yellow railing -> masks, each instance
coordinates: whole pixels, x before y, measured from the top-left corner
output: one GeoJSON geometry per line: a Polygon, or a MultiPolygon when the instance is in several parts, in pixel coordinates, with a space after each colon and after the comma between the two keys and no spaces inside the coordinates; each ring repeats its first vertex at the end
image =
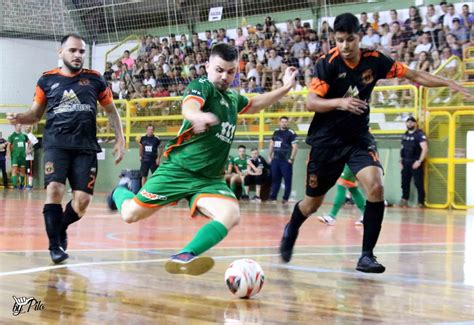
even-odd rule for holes
{"type": "MultiPolygon", "coordinates": [[[[123,121],[124,131],[127,145],[137,137],[143,134],[146,125],[153,124],[158,135],[164,137],[172,137],[176,135],[182,121],[181,108],[181,97],[162,97],[158,98],[145,98],[129,100],[114,100],[123,121]]],[[[256,114],[247,114],[239,115],[239,123],[236,133],[237,138],[250,138],[257,139],[262,146],[265,137],[271,135],[278,126],[278,120],[282,115],[289,116],[290,125],[298,135],[304,136],[315,113],[305,111],[305,104],[307,92],[291,92],[276,104],[256,114]]],[[[375,101],[371,103],[371,129],[374,134],[400,134],[404,132],[405,126],[404,122],[407,115],[418,116],[419,97],[417,88],[411,85],[375,87],[374,96],[378,98],[385,96],[387,101],[375,101]]],[[[97,120],[97,137],[106,139],[114,136],[103,111],[99,108],[97,120]]],[[[36,130],[37,134],[41,136],[44,125],[43,119],[36,130]]],[[[27,105],[1,105],[0,107],[16,107],[26,109],[27,105]]],[[[7,123],[6,119],[0,119],[0,123],[7,123]]],[[[257,94],[249,94],[249,98],[257,94]]]]}

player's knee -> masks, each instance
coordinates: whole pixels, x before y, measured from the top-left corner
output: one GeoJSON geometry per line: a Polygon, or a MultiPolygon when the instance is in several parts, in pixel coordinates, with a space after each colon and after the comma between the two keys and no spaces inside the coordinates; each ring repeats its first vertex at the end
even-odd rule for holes
{"type": "Polygon", "coordinates": [[[89,196],[85,196],[83,197],[75,198],[73,202],[74,206],[74,210],[80,215],[84,214],[91,201],[91,199],[89,196]]]}
{"type": "Polygon", "coordinates": [[[49,199],[50,200],[55,202],[62,199],[63,193],[63,186],[59,185],[61,184],[50,183],[47,187],[47,195],[49,199]]]}
{"type": "Polygon", "coordinates": [[[229,230],[238,225],[240,221],[240,211],[238,205],[234,205],[236,207],[232,206],[225,210],[227,211],[222,211],[221,215],[213,219],[220,222],[229,230]]]}
{"type": "Polygon", "coordinates": [[[370,184],[369,185],[367,189],[367,194],[368,198],[370,201],[374,201],[376,200],[378,201],[383,200],[384,194],[384,188],[381,182],[374,182],[370,184]]]}

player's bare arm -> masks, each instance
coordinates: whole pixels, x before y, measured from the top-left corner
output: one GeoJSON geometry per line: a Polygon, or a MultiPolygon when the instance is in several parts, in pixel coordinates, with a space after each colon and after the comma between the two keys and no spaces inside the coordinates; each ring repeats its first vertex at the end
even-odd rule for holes
{"type": "Polygon", "coordinates": [[[105,110],[108,116],[109,125],[114,129],[115,137],[115,143],[113,151],[113,154],[115,158],[115,163],[118,164],[123,158],[125,150],[125,144],[122,125],[119,115],[114,103],[104,106],[104,110],[105,110]]]}
{"type": "Polygon", "coordinates": [[[308,111],[322,113],[331,112],[329,111],[338,110],[347,111],[354,114],[359,115],[363,114],[368,108],[368,104],[364,101],[360,99],[356,98],[341,98],[327,99],[319,96],[313,93],[309,93],[307,99],[307,104],[306,106],[308,111]]]}
{"type": "Polygon", "coordinates": [[[298,70],[294,67],[289,67],[285,70],[285,74],[283,78],[283,86],[280,88],[270,92],[260,95],[256,96],[252,98],[252,104],[247,113],[250,114],[256,113],[263,109],[272,105],[277,102],[289,92],[294,86],[296,82],[296,77],[298,70]]]}
{"type": "Polygon", "coordinates": [[[197,134],[201,133],[207,130],[209,126],[215,125],[219,123],[219,120],[217,116],[211,113],[207,112],[201,112],[201,103],[194,99],[188,99],[183,103],[182,107],[183,117],[190,122],[193,126],[193,132],[197,134]]]}
{"type": "Polygon", "coordinates": [[[20,124],[33,124],[38,123],[41,119],[45,111],[46,105],[40,104],[34,101],[31,107],[27,112],[21,113],[7,113],[6,117],[9,122],[14,125],[19,123],[20,124]]]}
{"type": "Polygon", "coordinates": [[[405,75],[405,77],[411,81],[422,85],[428,87],[448,87],[454,91],[459,92],[469,97],[469,98],[473,98],[473,96],[468,88],[464,87],[453,80],[446,79],[438,76],[436,76],[426,72],[408,69],[405,75]]]}

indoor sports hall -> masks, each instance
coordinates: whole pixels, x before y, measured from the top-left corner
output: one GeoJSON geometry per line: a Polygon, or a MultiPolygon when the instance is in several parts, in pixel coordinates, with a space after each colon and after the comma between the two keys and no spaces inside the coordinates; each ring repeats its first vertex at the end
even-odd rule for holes
{"type": "MultiPolygon", "coordinates": [[[[402,0],[396,3],[357,0],[315,1],[228,2],[187,0],[177,1],[135,1],[121,0],[71,1],[55,0],[16,1],[4,0],[0,6],[0,170],[0,224],[0,324],[474,324],[474,98],[447,88],[426,88],[403,79],[380,80],[371,94],[369,128],[377,143],[378,159],[383,168],[385,212],[381,233],[374,253],[387,270],[380,274],[358,272],[355,267],[360,256],[364,230],[355,198],[347,191],[330,223],[323,223],[321,216],[330,216],[339,197],[336,186],[328,192],[320,209],[301,226],[290,263],[282,262],[279,249],[283,231],[298,201],[305,197],[307,159],[312,148],[304,141],[314,115],[305,108],[317,62],[335,47],[334,18],[347,11],[356,14],[360,22],[360,46],[380,53],[409,67],[458,82],[474,94],[474,2],[443,2],[402,0]],[[207,76],[206,66],[212,46],[225,41],[238,49],[238,68],[232,89],[249,98],[281,88],[284,68],[291,66],[299,70],[294,88],[277,103],[256,114],[239,114],[229,158],[228,178],[240,175],[236,160],[250,161],[253,148],[268,162],[260,194],[254,185],[247,188],[238,182],[232,188],[240,204],[241,222],[217,245],[203,254],[214,258],[215,265],[209,272],[197,276],[167,273],[165,266],[170,256],[179,252],[209,220],[201,215],[191,217],[189,204],[185,199],[159,210],[150,218],[129,224],[107,206],[107,197],[124,175],[130,177],[129,188],[141,189],[141,140],[150,125],[161,142],[157,161],[162,165],[167,144],[181,131],[183,95],[190,82],[207,76]],[[93,198],[82,220],[68,227],[67,260],[53,264],[43,214],[46,197],[44,178],[66,166],[47,164],[43,141],[47,115],[33,125],[11,125],[11,116],[27,112],[38,95],[38,81],[43,73],[65,65],[58,57],[63,36],[72,33],[80,35],[86,44],[82,69],[94,69],[109,89],[123,125],[125,156],[118,165],[114,161],[115,133],[104,107],[97,103],[96,133],[99,147],[93,198]],[[425,201],[418,202],[419,188],[411,181],[409,198],[403,199],[401,146],[410,118],[426,138],[428,150],[421,166],[425,201]],[[276,132],[281,126],[281,117],[287,117],[289,127],[297,136],[291,186],[282,181],[276,200],[272,200],[269,151],[276,132]],[[227,271],[240,259],[250,259],[261,265],[263,286],[247,299],[232,294],[227,271]],[[19,154],[15,137],[24,133],[25,149],[19,154]],[[24,169],[20,161],[25,156],[24,169]]],[[[60,104],[83,108],[73,91],[64,91],[60,104]]],[[[68,181],[62,201],[62,208],[74,197],[68,181]]],[[[245,269],[238,285],[244,286],[244,277],[256,275],[245,269]]],[[[81,78],[80,86],[89,87],[89,80],[81,78]]],[[[49,88],[63,87],[60,81],[49,88]]]]}

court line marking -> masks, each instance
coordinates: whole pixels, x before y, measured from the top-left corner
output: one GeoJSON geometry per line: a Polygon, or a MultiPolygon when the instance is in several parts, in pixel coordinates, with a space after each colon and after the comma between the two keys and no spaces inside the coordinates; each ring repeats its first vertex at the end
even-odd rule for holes
{"type": "MultiPolygon", "coordinates": [[[[167,261],[169,258],[163,258],[161,259],[142,260],[122,261],[109,261],[85,263],[67,264],[53,265],[5,272],[0,272],[0,277],[12,275],[16,275],[34,273],[47,271],[55,269],[80,267],[99,266],[105,265],[128,264],[136,264],[157,263],[167,261]]],[[[280,255],[273,252],[273,254],[245,254],[222,256],[211,256],[217,260],[221,260],[238,258],[277,257],[280,255]]],[[[445,250],[433,250],[431,251],[419,251],[397,252],[381,252],[377,255],[413,254],[444,254],[448,252],[445,250]]],[[[326,256],[343,255],[360,255],[360,253],[342,252],[332,252],[324,253],[296,253],[292,256],[326,256]]],[[[348,271],[342,271],[327,269],[319,269],[322,270],[326,270],[325,273],[344,273],[348,271]]],[[[303,266],[302,269],[293,269],[296,270],[319,270],[317,269],[307,268],[303,266]]],[[[448,251],[454,253],[464,253],[464,250],[458,250],[456,251],[448,251]]],[[[281,268],[281,264],[271,263],[272,266],[277,266],[281,268]]],[[[287,268],[294,267],[298,268],[298,266],[287,265],[287,268]]],[[[354,272],[348,272],[350,275],[359,274],[354,272]]]]}
{"type": "MultiPolygon", "coordinates": [[[[162,247],[140,248],[124,248],[80,249],[68,249],[68,252],[85,252],[130,251],[140,251],[163,250],[173,250],[182,249],[182,245],[178,247],[162,247]]],[[[442,243],[389,243],[376,245],[379,247],[389,247],[408,246],[406,247],[415,246],[442,246],[444,247],[448,245],[464,245],[464,242],[450,242],[448,243],[444,242],[442,243]]],[[[213,250],[245,249],[275,249],[279,248],[279,244],[274,246],[234,246],[214,247],[213,250]]],[[[362,244],[355,244],[353,245],[297,245],[296,248],[352,248],[350,247],[360,248],[362,244]]],[[[48,252],[50,251],[47,249],[41,249],[37,250],[33,249],[34,250],[0,250],[0,253],[25,253],[48,252]]]]}

